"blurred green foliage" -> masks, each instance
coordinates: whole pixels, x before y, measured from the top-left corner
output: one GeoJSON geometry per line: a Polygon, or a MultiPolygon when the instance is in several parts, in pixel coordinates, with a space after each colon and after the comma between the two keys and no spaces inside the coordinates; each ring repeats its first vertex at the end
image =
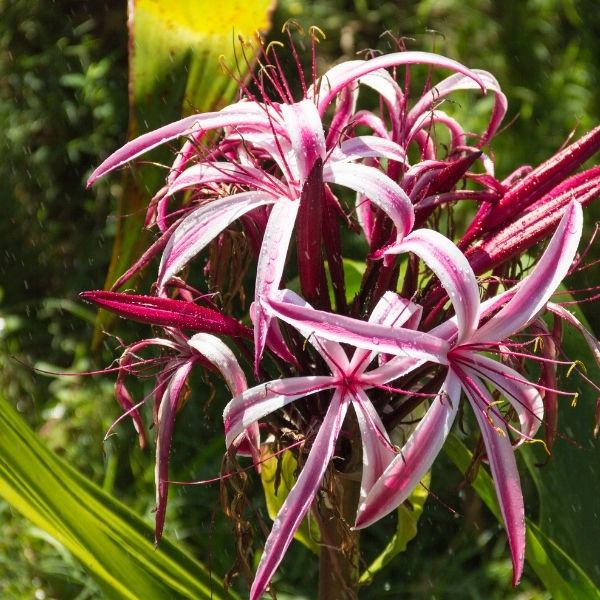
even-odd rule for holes
{"type": "MultiPolygon", "coordinates": [[[[120,190],[115,176],[86,191],[83,183],[94,165],[124,141],[127,130],[127,38],[124,2],[112,0],[38,2],[34,0],[0,0],[0,299],[0,384],[5,394],[55,451],[151,521],[153,503],[153,456],[136,448],[132,429],[125,423],[103,444],[104,433],[119,412],[112,396],[112,378],[42,376],[33,372],[32,365],[51,371],[86,371],[111,363],[119,340],[109,337],[95,358],[89,355],[92,314],[73,302],[80,290],[101,287],[106,274],[115,229],[111,214],[120,190]]],[[[396,47],[392,36],[404,36],[409,48],[440,51],[471,66],[492,70],[510,101],[506,129],[492,143],[500,177],[523,163],[536,164],[552,154],[575,129],[577,136],[600,121],[600,14],[594,0],[424,0],[412,2],[377,2],[373,0],[280,0],[273,37],[290,17],[306,27],[315,23],[328,34],[319,46],[320,67],[368,48],[385,51],[396,47]]],[[[536,576],[528,570],[518,591],[510,588],[510,563],[503,532],[449,464],[440,460],[433,470],[433,489],[441,498],[427,501],[416,540],[361,593],[361,598],[405,597],[410,598],[545,598],[536,576]]],[[[6,598],[99,598],[97,587],[65,550],[16,515],[6,504],[0,504],[0,589],[6,598]]],[[[218,491],[215,485],[173,488],[166,529],[222,575],[234,565],[235,553],[229,524],[219,514],[218,491]]],[[[219,420],[225,397],[211,398],[207,386],[199,380],[178,424],[172,459],[172,479],[205,479],[216,475],[224,451],[219,420]]],[[[281,598],[312,597],[317,568],[305,549],[295,544],[280,570],[277,583],[281,598]]],[[[394,521],[386,521],[364,535],[367,562],[384,546],[394,521]]],[[[267,522],[257,477],[253,479],[256,500],[247,512],[256,521],[257,510],[267,522]]],[[[531,517],[538,517],[533,483],[525,480],[531,517]]],[[[129,323],[115,332],[131,340],[136,334],[129,323]]],[[[150,381],[136,386],[136,398],[150,393],[150,381]]],[[[600,330],[600,316],[587,311],[594,328],[600,330]]],[[[599,218],[599,206],[587,212],[590,223],[599,218]]],[[[254,532],[258,540],[263,535],[257,525],[254,532]]]]}

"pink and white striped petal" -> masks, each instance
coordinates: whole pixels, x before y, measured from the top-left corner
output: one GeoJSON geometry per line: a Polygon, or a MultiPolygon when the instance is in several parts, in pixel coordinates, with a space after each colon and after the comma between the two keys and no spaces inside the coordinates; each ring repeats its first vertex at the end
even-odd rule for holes
{"type": "Polygon", "coordinates": [[[255,302],[253,319],[254,329],[255,357],[255,369],[257,369],[263,353],[271,319],[270,313],[267,309],[268,299],[278,290],[282,275],[289,246],[299,207],[299,200],[292,200],[282,197],[273,206],[265,230],[258,260],[255,284],[255,302]]]}
{"type": "Polygon", "coordinates": [[[399,453],[371,489],[359,506],[355,528],[360,529],[370,525],[392,511],[405,501],[430,469],[440,451],[453,423],[458,410],[460,398],[460,383],[458,377],[450,370],[439,393],[399,453]]]}
{"type": "Polygon", "coordinates": [[[518,584],[522,574],[525,552],[525,522],[523,498],[515,456],[506,425],[492,407],[493,401],[484,384],[467,369],[461,376],[465,391],[475,413],[482,435],[501,511],[507,532],[513,565],[513,586],[518,584]],[[463,374],[468,378],[468,384],[464,379],[463,374]]]}
{"type": "Polygon", "coordinates": [[[266,543],[250,592],[250,600],[259,600],[274,574],[303,519],[309,510],[333,455],[336,441],[348,407],[348,399],[337,392],[331,402],[297,481],[287,497],[276,518],[266,543]]]}
{"type": "MultiPolygon", "coordinates": [[[[329,367],[332,373],[339,373],[347,370],[349,363],[346,353],[340,344],[334,341],[319,337],[314,334],[306,338],[310,344],[318,351],[329,367]]],[[[285,301],[296,306],[302,307],[308,310],[314,310],[313,307],[300,296],[291,290],[285,290],[283,293],[285,297],[285,301]]]]}
{"type": "Polygon", "coordinates": [[[495,102],[493,112],[487,130],[480,139],[479,146],[485,145],[496,132],[507,110],[507,100],[500,87],[499,83],[493,75],[486,71],[477,69],[473,69],[472,73],[467,75],[460,73],[454,74],[432,87],[427,93],[423,95],[407,116],[407,129],[414,133],[415,126],[423,114],[431,112],[432,107],[436,107],[442,99],[455,91],[481,88],[482,81],[487,91],[492,91],[495,95],[495,102]],[[478,81],[474,79],[473,74],[477,77],[478,81]]]}
{"type": "Polygon", "coordinates": [[[121,421],[123,417],[130,416],[133,421],[139,439],[140,447],[145,448],[147,443],[144,425],[138,410],[125,384],[125,380],[130,371],[131,365],[133,362],[138,360],[138,353],[146,347],[157,345],[176,350],[177,348],[173,341],[160,338],[149,338],[137,342],[126,348],[119,360],[119,369],[117,379],[115,383],[115,396],[121,408],[125,411],[123,415],[112,424],[105,435],[105,440],[117,423],[121,421]]]}
{"type": "Polygon", "coordinates": [[[595,358],[596,361],[600,367],[600,342],[579,320],[575,315],[560,305],[549,301],[547,305],[547,310],[556,315],[574,327],[582,334],[595,358]]]}
{"type": "Polygon", "coordinates": [[[245,376],[235,356],[228,346],[221,340],[217,337],[206,333],[200,333],[192,336],[188,341],[188,345],[193,348],[201,354],[217,368],[225,380],[233,396],[241,394],[247,389],[247,385],[245,376]]]}
{"type": "Polygon", "coordinates": [[[246,213],[260,206],[273,203],[275,199],[272,195],[261,192],[243,192],[225,198],[213,201],[198,208],[185,217],[172,235],[164,250],[159,267],[158,282],[158,287],[160,291],[170,278],[176,274],[230,224],[246,213]]]}
{"type": "Polygon", "coordinates": [[[582,234],[583,218],[581,205],[577,202],[572,202],[566,211],[540,260],[531,273],[519,284],[516,292],[503,308],[478,330],[469,341],[473,343],[500,342],[524,328],[543,308],[567,274],[572,264],[582,234]]]}
{"type": "Polygon", "coordinates": [[[269,128],[269,122],[265,113],[257,104],[248,102],[239,102],[218,112],[199,114],[190,116],[169,124],[151,132],[146,133],[127,143],[107,158],[97,167],[87,181],[88,188],[99,178],[154,148],[179,137],[195,133],[201,130],[206,131],[227,127],[269,128]]]}
{"type": "Polygon", "coordinates": [[[280,105],[286,130],[290,140],[293,152],[293,156],[300,185],[306,180],[318,158],[325,159],[325,138],[321,118],[312,100],[303,100],[297,103],[280,105]]]}
{"type": "Polygon", "coordinates": [[[412,252],[421,258],[436,275],[447,292],[456,314],[459,333],[457,342],[467,339],[476,331],[479,321],[479,311],[480,303],[478,286],[474,273],[462,252],[446,237],[434,230],[420,229],[408,235],[400,244],[394,245],[386,249],[382,254],[394,254],[404,252],[412,252]]]}
{"type": "Polygon", "coordinates": [[[403,91],[399,85],[389,72],[383,69],[372,72],[360,78],[359,83],[371,88],[379,94],[383,100],[388,110],[388,114],[391,121],[392,138],[397,139],[401,128],[401,124],[404,114],[403,112],[405,99],[403,91]]]}
{"type": "MultiPolygon", "coordinates": [[[[391,327],[400,327],[405,326],[410,329],[415,329],[420,321],[422,311],[422,307],[404,298],[393,292],[387,291],[380,299],[374,308],[369,318],[369,322],[385,325],[391,327]]],[[[353,372],[360,373],[365,369],[374,357],[375,353],[358,347],[351,358],[350,366],[353,372]]]]}
{"type": "Polygon", "coordinates": [[[418,64],[423,64],[452,70],[472,78],[485,93],[485,84],[479,75],[458,62],[433,53],[414,51],[408,51],[382,55],[366,61],[349,61],[335,66],[323,75],[322,80],[327,82],[327,85],[323,85],[318,97],[317,105],[320,115],[324,114],[328,106],[341,90],[367,74],[382,69],[418,64]]]}
{"type": "Polygon", "coordinates": [[[391,219],[397,230],[397,241],[401,241],[412,229],[414,222],[414,211],[412,203],[407,195],[397,183],[376,168],[358,164],[334,163],[326,163],[323,169],[323,182],[338,184],[350,188],[363,195],[371,202],[383,210],[391,219]]]}
{"type": "Polygon", "coordinates": [[[361,434],[363,457],[363,462],[360,495],[360,503],[362,503],[375,483],[397,455],[381,420],[377,412],[365,392],[359,389],[352,402],[361,434]]]}
{"type": "Polygon", "coordinates": [[[330,160],[337,162],[340,161],[349,162],[366,158],[382,157],[399,162],[403,164],[407,164],[405,151],[396,143],[388,139],[375,136],[369,136],[365,135],[344,140],[333,152],[330,160]]]}
{"type": "Polygon", "coordinates": [[[278,180],[267,175],[264,170],[231,162],[217,161],[216,162],[195,164],[184,171],[170,182],[164,193],[164,197],[170,196],[180,191],[199,187],[214,183],[229,183],[238,185],[251,186],[254,190],[271,194],[277,197],[285,192],[285,186],[278,180]]]}
{"type": "Polygon", "coordinates": [[[265,416],[299,398],[311,395],[334,386],[334,378],[330,376],[301,376],[271,381],[252,388],[233,398],[225,407],[223,415],[226,437],[226,444],[229,449],[247,428],[265,416]]]}
{"type": "MultiPolygon", "coordinates": [[[[247,388],[246,378],[234,354],[224,342],[215,336],[200,333],[193,336],[188,340],[188,344],[202,355],[217,368],[225,380],[233,396],[241,395],[247,388]]],[[[246,432],[249,453],[258,465],[260,457],[260,437],[258,423],[253,423],[246,432]]]]}
{"type": "Polygon", "coordinates": [[[407,146],[415,135],[420,131],[424,129],[429,130],[436,124],[444,125],[447,129],[450,135],[450,141],[449,148],[444,150],[450,154],[459,146],[464,146],[466,143],[466,135],[459,122],[448,115],[444,112],[439,110],[434,110],[421,114],[414,124],[410,133],[406,140],[407,146]]]}
{"type": "Polygon", "coordinates": [[[519,440],[517,445],[534,437],[543,421],[544,415],[544,404],[539,392],[535,387],[525,380],[524,376],[513,369],[484,355],[471,352],[465,352],[466,360],[470,368],[479,376],[488,380],[502,393],[504,398],[510,403],[518,415],[522,437],[519,440]]]}
{"type": "Polygon", "coordinates": [[[315,334],[320,337],[366,349],[401,356],[406,358],[427,360],[440,364],[447,364],[448,342],[428,333],[400,328],[395,329],[382,325],[369,323],[348,317],[298,306],[286,301],[286,290],[269,298],[269,308],[274,315],[293,326],[307,338],[315,334]]]}
{"type": "Polygon", "coordinates": [[[157,419],[156,461],[155,468],[156,500],[155,529],[155,539],[157,543],[161,540],[164,525],[168,491],[168,462],[176,415],[184,388],[194,362],[188,360],[183,362],[178,366],[170,377],[160,400],[157,419]]]}

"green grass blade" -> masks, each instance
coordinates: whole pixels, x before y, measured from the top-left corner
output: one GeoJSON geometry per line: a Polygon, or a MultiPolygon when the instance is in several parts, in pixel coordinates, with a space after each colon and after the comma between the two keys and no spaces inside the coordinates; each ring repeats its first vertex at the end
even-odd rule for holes
{"type": "Polygon", "coordinates": [[[222,582],[188,554],[165,539],[157,550],[153,544],[153,529],[125,506],[86,479],[48,449],[7,402],[0,395],[0,495],[35,525],[47,532],[67,548],[97,580],[108,598],[139,600],[157,600],[186,598],[203,599],[236,598],[225,592],[222,582]]]}
{"type": "MultiPolygon", "coordinates": [[[[527,562],[534,570],[554,600],[565,600],[582,599],[589,600],[600,599],[600,591],[580,566],[553,540],[541,531],[539,527],[527,518],[526,558],[527,562]]],[[[501,515],[492,480],[487,471],[481,465],[475,478],[471,485],[496,518],[501,522],[501,515]]],[[[472,454],[456,436],[450,435],[444,447],[446,453],[462,473],[466,473],[471,462],[472,454]]]]}

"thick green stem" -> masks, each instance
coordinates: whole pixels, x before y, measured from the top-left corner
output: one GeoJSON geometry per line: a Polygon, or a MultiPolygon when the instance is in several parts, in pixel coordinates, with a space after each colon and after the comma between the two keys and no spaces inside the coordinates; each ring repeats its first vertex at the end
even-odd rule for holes
{"type": "Polygon", "coordinates": [[[331,488],[333,492],[331,499],[336,503],[333,507],[325,506],[325,500],[319,510],[320,516],[321,541],[319,573],[319,600],[356,600],[359,575],[359,532],[349,530],[355,520],[360,488],[359,482],[337,473],[333,477],[331,488]]]}

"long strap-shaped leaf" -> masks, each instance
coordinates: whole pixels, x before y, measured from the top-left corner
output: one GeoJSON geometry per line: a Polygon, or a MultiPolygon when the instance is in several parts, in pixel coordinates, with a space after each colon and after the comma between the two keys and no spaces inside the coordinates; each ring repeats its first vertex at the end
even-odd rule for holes
{"type": "MultiPolygon", "coordinates": [[[[257,32],[267,32],[271,24],[271,14],[277,0],[255,0],[251,2],[198,0],[175,2],[167,0],[131,0],[128,5],[129,51],[129,102],[130,114],[129,139],[189,114],[218,110],[235,100],[239,87],[234,78],[222,71],[221,60],[239,79],[244,79],[259,47],[257,32]],[[238,35],[253,43],[254,49],[246,48],[247,61],[242,58],[238,35]]],[[[138,166],[124,172],[123,189],[117,211],[117,229],[105,289],[110,289],[119,276],[125,272],[150,243],[148,236],[143,235],[144,213],[151,195],[161,187],[168,172],[153,167],[138,166]]],[[[99,312],[93,344],[96,348],[102,339],[102,331],[109,328],[114,318],[105,312],[99,312]]],[[[152,154],[149,160],[169,165],[172,160],[172,148],[165,148],[152,154]]]]}
{"type": "MultiPolygon", "coordinates": [[[[527,542],[526,561],[538,576],[554,600],[572,600],[573,598],[600,599],[600,591],[584,571],[561,547],[530,520],[526,519],[527,532],[526,537],[527,542]]],[[[497,519],[501,519],[500,510],[491,477],[484,468],[480,468],[476,477],[472,483],[473,488],[497,519]]],[[[444,447],[446,452],[454,464],[464,473],[468,470],[472,457],[471,453],[454,435],[450,435],[444,447]]]]}
{"type": "Polygon", "coordinates": [[[152,528],[126,507],[77,472],[47,448],[6,401],[0,395],[0,495],[34,524],[47,532],[67,548],[99,583],[108,599],[155,600],[188,598],[203,599],[238,598],[233,594],[225,592],[222,582],[192,557],[165,539],[157,550],[152,543],[154,535],[152,528]]]}

